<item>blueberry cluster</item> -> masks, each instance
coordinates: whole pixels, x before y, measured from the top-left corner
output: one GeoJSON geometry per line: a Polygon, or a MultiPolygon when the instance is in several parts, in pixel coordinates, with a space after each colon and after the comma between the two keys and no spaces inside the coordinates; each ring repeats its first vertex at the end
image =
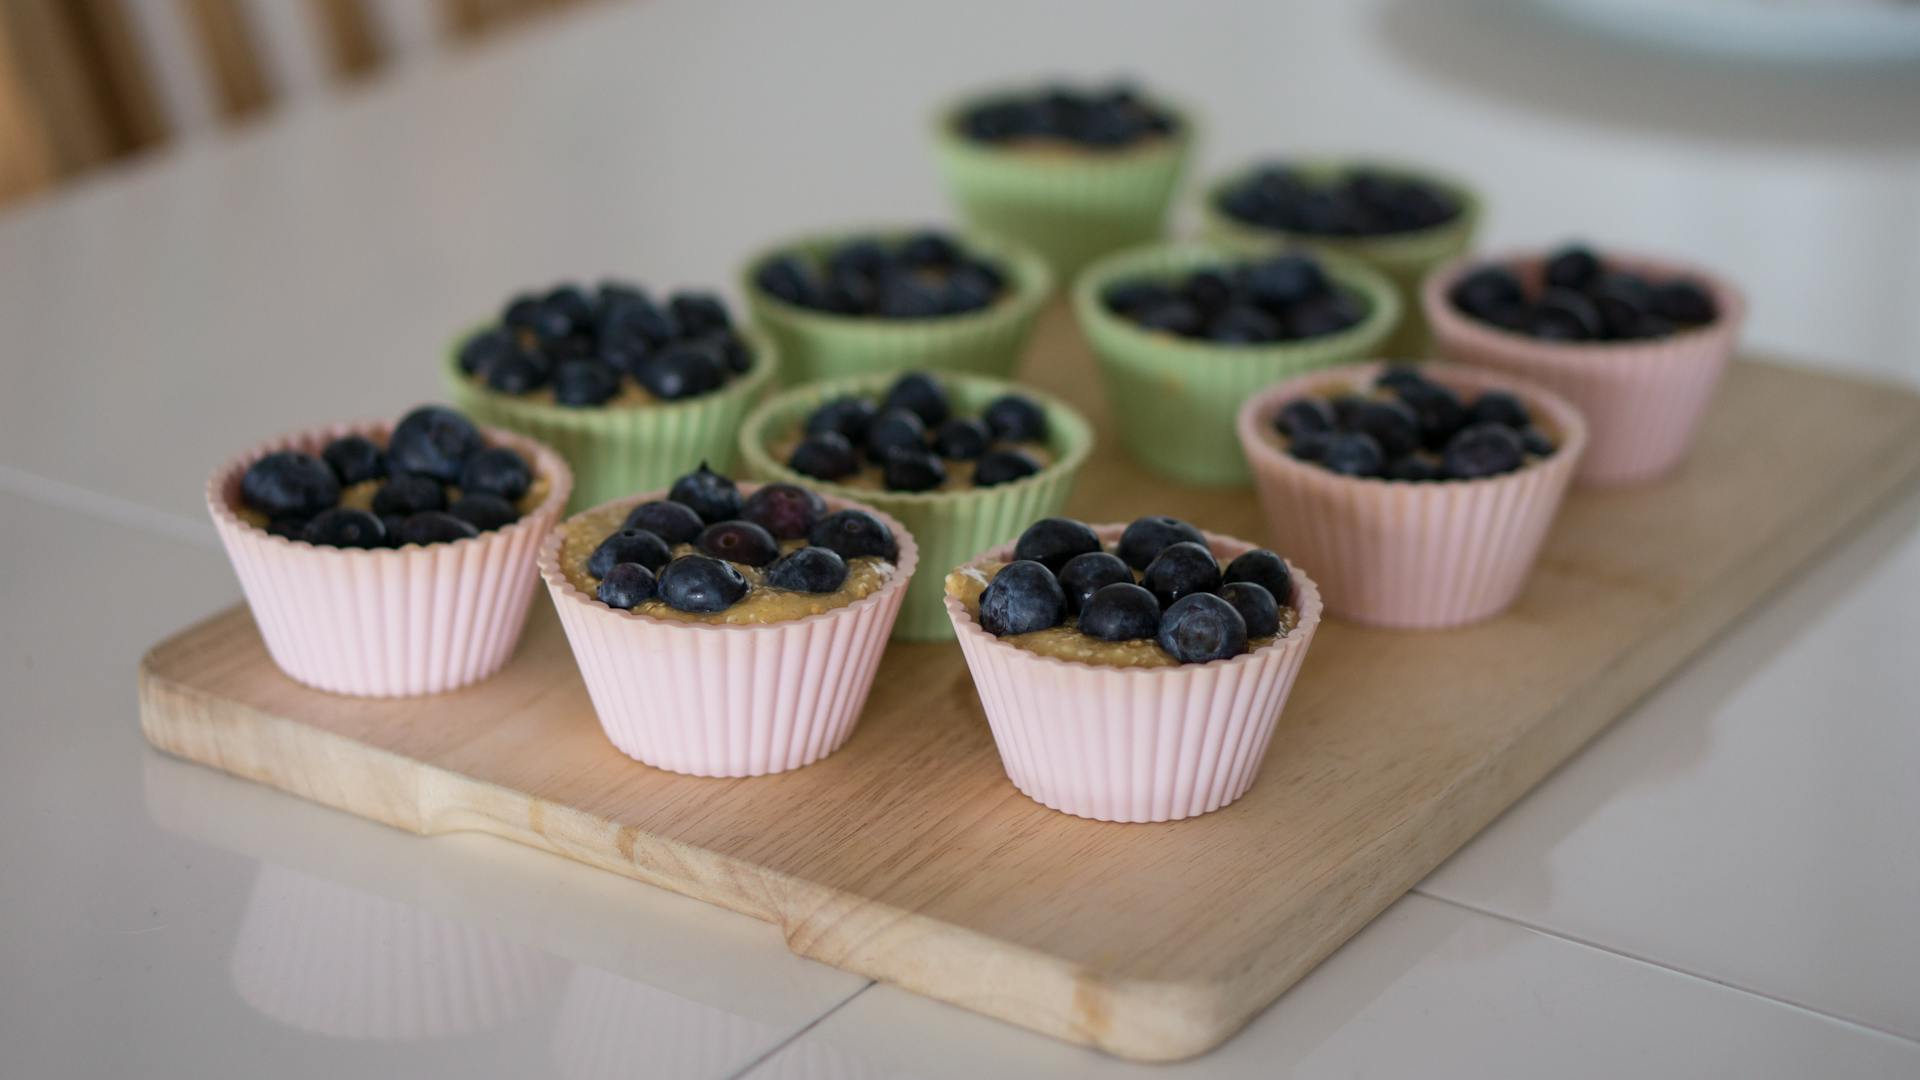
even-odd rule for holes
{"type": "Polygon", "coordinates": [[[1011,561],[997,572],[979,598],[980,625],[995,636],[1026,634],[1069,624],[1088,636],[1105,641],[1152,640],[1177,662],[1196,663],[1229,658],[1247,652],[1250,639],[1269,638],[1281,632],[1281,607],[1291,604],[1293,590],[1289,565],[1271,550],[1255,549],[1235,557],[1223,570],[1198,529],[1175,517],[1140,517],[1126,527],[1114,551],[1107,551],[1089,525],[1065,517],[1038,520],[1018,538],[1011,561]]]}
{"type": "Polygon", "coordinates": [[[1435,227],[1458,218],[1464,209],[1456,197],[1435,185],[1415,178],[1392,176],[1360,167],[1331,178],[1317,179],[1284,165],[1271,163],[1255,169],[1245,179],[1223,190],[1218,197],[1218,209],[1238,221],[1268,229],[1329,237],[1369,237],[1409,232],[1435,227]]]}
{"type": "Polygon", "coordinates": [[[713,392],[752,367],[752,351],[734,330],[730,314],[719,297],[699,292],[674,292],[663,305],[638,286],[607,281],[591,294],[576,285],[562,285],[542,296],[520,295],[505,305],[498,324],[479,331],[462,344],[457,356],[461,370],[502,394],[525,395],[550,386],[555,403],[571,407],[601,406],[620,394],[628,378],[658,400],[675,401],[713,392]]]}
{"type": "Polygon", "coordinates": [[[1698,282],[1682,277],[1658,283],[1638,274],[1607,266],[1601,257],[1582,245],[1567,245],[1551,256],[1545,265],[1539,289],[1530,291],[1513,271],[1501,265],[1484,266],[1464,276],[1449,290],[1449,299],[1460,310],[1477,319],[1536,339],[1563,341],[1602,341],[1655,339],[1711,322],[1719,315],[1713,295],[1698,282]]]}
{"type": "Polygon", "coordinates": [[[716,614],[743,600],[754,586],[740,568],[755,568],[766,587],[794,592],[831,593],[840,589],[849,574],[848,560],[864,557],[896,560],[897,544],[888,526],[870,514],[852,508],[830,513],[819,495],[792,484],[767,484],[744,498],[733,481],[704,465],[674,482],[666,499],[641,503],[589,555],[585,569],[597,580],[596,597],[611,607],[628,610],[654,598],[681,612],[716,614]],[[805,541],[788,548],[787,541],[805,541]]]}
{"type": "Polygon", "coordinates": [[[362,435],[348,435],[331,441],[318,456],[295,451],[273,452],[250,465],[241,479],[243,505],[267,517],[270,533],[313,544],[344,548],[383,548],[454,541],[502,527],[520,519],[518,503],[533,484],[533,472],[524,457],[511,448],[486,446],[477,428],[460,413],[440,406],[423,406],[408,413],[394,428],[384,448],[362,435]],[[368,510],[339,505],[343,488],[379,480],[368,510]]]}
{"type": "Polygon", "coordinates": [[[1171,114],[1143,100],[1136,89],[1123,83],[1099,90],[1084,90],[1065,85],[1053,85],[1031,95],[999,97],[976,104],[963,112],[958,121],[960,132],[974,141],[996,144],[1024,140],[1060,141],[1085,149],[1118,150],[1174,131],[1178,123],[1171,114]]]}
{"type": "Polygon", "coordinates": [[[1275,428],[1287,438],[1289,454],[1342,475],[1412,481],[1461,480],[1485,478],[1519,470],[1529,458],[1553,454],[1555,444],[1533,424],[1527,409],[1512,393],[1487,390],[1468,402],[1449,388],[1428,380],[1412,367],[1393,367],[1379,376],[1371,394],[1348,394],[1328,399],[1305,397],[1290,402],[1276,415],[1275,428]]]}
{"type": "Polygon", "coordinates": [[[848,240],[818,258],[799,252],[781,254],[761,264],[753,277],[758,287],[774,297],[796,306],[837,315],[894,319],[922,319],[976,312],[991,306],[1008,288],[1004,272],[992,262],[968,253],[955,237],[936,231],[925,231],[897,240],[869,237],[848,240]]]}
{"type": "Polygon", "coordinates": [[[817,407],[805,420],[804,437],[789,457],[788,466],[798,473],[827,481],[843,480],[861,469],[863,460],[880,470],[883,486],[890,491],[920,492],[939,488],[948,482],[948,462],[971,461],[973,487],[992,487],[1038,473],[1042,465],[1016,444],[1037,442],[1047,438],[1047,415],[1039,403],[1013,392],[990,401],[979,417],[956,416],[945,389],[930,375],[913,371],[897,378],[877,405],[866,397],[850,395],[832,398],[817,407]]]}
{"type": "Polygon", "coordinates": [[[1148,330],[1229,345],[1260,345],[1313,338],[1336,333],[1358,324],[1368,314],[1363,300],[1332,283],[1317,260],[1308,254],[1286,253],[1243,263],[1200,269],[1178,280],[1137,280],[1115,283],[1101,297],[1106,308],[1148,330]]]}

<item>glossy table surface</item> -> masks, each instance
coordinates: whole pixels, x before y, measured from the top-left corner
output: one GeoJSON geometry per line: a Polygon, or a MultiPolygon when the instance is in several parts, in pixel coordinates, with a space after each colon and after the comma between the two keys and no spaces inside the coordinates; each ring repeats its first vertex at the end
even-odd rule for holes
{"type": "Polygon", "coordinates": [[[484,836],[418,839],[158,755],[139,739],[133,665],[147,644],[239,595],[198,503],[204,472],[238,446],[316,420],[388,414],[437,394],[435,357],[451,333],[524,284],[619,273],[658,285],[726,283],[737,259],[768,239],[818,226],[946,216],[924,139],[924,109],[968,85],[1036,72],[1135,73],[1205,111],[1201,175],[1281,149],[1368,151],[1432,163],[1472,179],[1488,199],[1487,246],[1550,243],[1570,235],[1685,254],[1729,271],[1750,290],[1751,347],[1841,369],[1920,379],[1920,72],[1760,70],[1589,39],[1509,5],[1400,1],[1312,7],[1054,4],[614,5],[395,73],[337,98],[287,109],[228,140],[191,144],[0,213],[0,319],[8,338],[0,449],[0,1047],[19,1076],[975,1076],[979,1075],[1896,1076],[1920,1074],[1920,784],[1919,495],[1903,498],[1664,686],[1216,1053],[1171,1068],[1125,1064],[790,956],[774,927],[484,836]]]}

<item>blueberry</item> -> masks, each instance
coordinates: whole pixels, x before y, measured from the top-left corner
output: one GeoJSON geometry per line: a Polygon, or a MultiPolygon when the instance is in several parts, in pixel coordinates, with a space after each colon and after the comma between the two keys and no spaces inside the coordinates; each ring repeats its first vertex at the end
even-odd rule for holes
{"type": "Polygon", "coordinates": [[[809,533],[808,541],[811,545],[829,548],[847,559],[871,556],[893,561],[898,554],[896,542],[888,526],[867,512],[854,509],[843,509],[827,516],[809,533]]]}
{"type": "Polygon", "coordinates": [[[697,337],[730,329],[731,320],[723,301],[710,293],[676,292],[669,299],[668,310],[673,319],[677,322],[684,336],[697,337]]]}
{"type": "Polygon", "coordinates": [[[572,360],[558,365],[553,378],[554,398],[559,405],[573,407],[588,407],[603,404],[618,393],[620,386],[620,375],[610,364],[597,360],[572,360]]]}
{"type": "Polygon", "coordinates": [[[1557,449],[1552,440],[1536,427],[1528,426],[1519,430],[1523,450],[1528,454],[1543,457],[1551,454],[1557,449]]]}
{"type": "Polygon", "coordinates": [[[1334,433],[1323,431],[1304,431],[1296,435],[1291,436],[1287,450],[1290,456],[1303,461],[1319,461],[1323,459],[1334,433]]]}
{"type": "Polygon", "coordinates": [[[737,487],[732,480],[711,470],[706,462],[702,461],[698,469],[677,479],[671,487],[668,496],[669,500],[691,507],[707,524],[739,518],[743,502],[737,487]]]}
{"type": "Polygon", "coordinates": [[[1187,300],[1209,318],[1223,311],[1232,300],[1234,291],[1232,284],[1221,270],[1201,269],[1190,274],[1184,283],[1182,291],[1187,300]]]}
{"type": "Polygon", "coordinates": [[[614,294],[603,305],[597,325],[599,338],[603,341],[616,341],[644,346],[643,351],[651,351],[649,347],[663,345],[681,336],[682,329],[675,318],[641,291],[631,290],[614,294]]]}
{"type": "Polygon", "coordinates": [[[492,328],[473,334],[459,347],[457,358],[460,370],[467,375],[482,375],[494,364],[514,354],[518,347],[509,332],[499,328],[492,328]]]}
{"type": "Polygon", "coordinates": [[[1291,604],[1293,590],[1290,568],[1279,555],[1269,549],[1252,549],[1241,554],[1230,561],[1222,576],[1223,583],[1229,584],[1241,582],[1256,584],[1267,590],[1277,603],[1291,604]]]}
{"type": "Polygon", "coordinates": [[[945,389],[929,375],[919,372],[910,372],[900,376],[889,388],[880,407],[883,414],[896,409],[905,409],[915,414],[927,428],[935,427],[951,415],[951,405],[945,389]]]}
{"type": "Polygon", "coordinates": [[[423,474],[445,482],[456,481],[466,458],[482,446],[481,435],[472,422],[457,412],[441,406],[423,406],[407,414],[392,431],[387,448],[388,465],[391,471],[423,474]]]}
{"type": "Polygon", "coordinates": [[[1200,663],[1234,657],[1247,651],[1248,632],[1244,619],[1232,605],[1217,595],[1198,593],[1181,598],[1163,612],[1156,640],[1162,649],[1182,663],[1200,663]]]}
{"type": "Polygon", "coordinates": [[[720,362],[712,350],[700,345],[682,343],[674,345],[648,355],[639,362],[635,377],[646,390],[661,400],[676,401],[710,392],[718,388],[724,380],[720,362]]]}
{"type": "Polygon", "coordinates": [[[639,529],[652,533],[671,545],[691,543],[705,525],[698,514],[692,508],[677,502],[657,500],[639,504],[626,517],[622,525],[625,530],[639,529]]]}
{"type": "Polygon", "coordinates": [[[1108,287],[1102,295],[1102,301],[1109,310],[1121,315],[1131,317],[1144,310],[1177,299],[1177,294],[1166,285],[1157,282],[1136,281],[1118,283],[1108,287]]]}
{"type": "Polygon", "coordinates": [[[1455,306],[1470,315],[1484,318],[1494,311],[1520,304],[1524,301],[1524,293],[1517,277],[1507,268],[1499,266],[1486,266],[1469,273],[1454,284],[1449,291],[1449,298],[1455,306]]]}
{"type": "Polygon", "coordinates": [[[1182,541],[1167,546],[1156,556],[1143,572],[1140,583],[1166,606],[1184,596],[1196,593],[1211,593],[1221,585],[1221,570],[1213,554],[1204,544],[1191,541],[1182,541]]]}
{"type": "Polygon", "coordinates": [[[996,449],[988,452],[977,461],[974,473],[974,487],[992,487],[1026,478],[1040,471],[1041,466],[1033,457],[1018,449],[996,449]]]}
{"type": "Polygon", "coordinates": [[[898,447],[887,451],[882,468],[884,485],[888,491],[921,492],[937,489],[947,481],[947,471],[940,458],[923,448],[913,447],[898,447]]]}
{"type": "Polygon", "coordinates": [[[1379,442],[1368,434],[1357,432],[1341,432],[1330,437],[1319,460],[1322,466],[1338,474],[1359,477],[1379,476],[1387,460],[1379,442]]]}
{"type": "Polygon", "coordinates": [[[1242,581],[1222,585],[1217,595],[1231,606],[1242,618],[1247,636],[1251,638],[1273,637],[1279,630],[1279,618],[1278,603],[1268,589],[1258,584],[1242,581]]]}
{"type": "Polygon", "coordinates": [[[1001,286],[978,265],[964,265],[951,271],[946,278],[942,312],[946,314],[963,314],[987,308],[997,299],[1001,286]]]}
{"type": "Polygon", "coordinates": [[[498,495],[485,492],[465,493],[448,508],[449,513],[475,526],[479,531],[484,532],[504,527],[518,520],[520,515],[513,503],[498,495]]]}
{"type": "Polygon", "coordinates": [[[1046,411],[1032,399],[1016,393],[1009,393],[996,398],[988,404],[982,413],[982,418],[995,439],[1014,442],[1040,441],[1047,437],[1048,425],[1046,411]]]}
{"type": "Polygon", "coordinates": [[[1401,404],[1406,405],[1416,418],[1421,444],[1431,449],[1438,449],[1467,423],[1467,410],[1457,394],[1443,386],[1424,382],[1414,383],[1403,383],[1395,388],[1401,404]]]}
{"type": "Polygon", "coordinates": [[[408,515],[396,514],[382,514],[378,516],[382,522],[390,545],[399,546],[401,542],[399,538],[401,529],[408,515]]]}
{"type": "Polygon", "coordinates": [[[540,298],[530,295],[522,295],[511,298],[501,311],[501,320],[504,325],[513,329],[530,330],[543,312],[543,305],[540,298]]]}
{"type": "Polygon", "coordinates": [[[1548,340],[1588,340],[1598,338],[1603,330],[1601,316],[1591,300],[1581,293],[1566,289],[1553,288],[1546,291],[1532,310],[1528,329],[1534,336],[1548,340]]]}
{"type": "Polygon", "coordinates": [[[732,330],[715,331],[698,339],[693,343],[707,349],[718,357],[724,370],[733,375],[745,374],[753,367],[753,354],[745,342],[732,330]]]}
{"type": "Polygon", "coordinates": [[[1653,290],[1642,278],[1622,272],[1604,274],[1588,288],[1587,293],[1601,319],[1603,336],[1609,338],[1630,338],[1636,336],[1640,327],[1649,314],[1653,300],[1653,290]]]}
{"type": "Polygon", "coordinates": [[[1376,386],[1392,390],[1397,392],[1406,387],[1431,387],[1436,385],[1429,380],[1414,366],[1402,364],[1393,364],[1384,369],[1375,379],[1376,386]]]}
{"type": "Polygon", "coordinates": [[[1141,329],[1181,336],[1193,336],[1199,333],[1203,323],[1203,315],[1197,307],[1187,300],[1175,298],[1129,313],[1141,329]]]}
{"type": "Polygon", "coordinates": [[[1079,612],[1078,628],[1089,636],[1106,641],[1121,641],[1154,638],[1158,632],[1161,620],[1161,605],[1152,593],[1130,580],[1103,585],[1092,592],[1079,612]]]}
{"type": "Polygon", "coordinates": [[[415,473],[398,473],[393,475],[375,492],[371,502],[372,511],[379,515],[395,515],[408,516],[419,512],[444,510],[447,506],[446,495],[443,485],[435,479],[415,473]]]}
{"type": "Polygon", "coordinates": [[[565,317],[573,328],[585,327],[591,324],[594,310],[592,303],[578,286],[569,284],[556,287],[541,302],[565,317]]]}
{"type": "Polygon", "coordinates": [[[489,493],[510,501],[517,501],[525,495],[532,483],[532,470],[523,456],[511,447],[498,446],[481,449],[468,458],[459,475],[458,485],[464,493],[489,493]]]}
{"type": "Polygon", "coordinates": [[[242,477],[241,492],[244,504],[271,517],[287,515],[309,517],[336,504],[340,494],[340,484],[332,469],[319,457],[294,451],[280,451],[266,455],[248,467],[242,477]]]}
{"type": "Polygon", "coordinates": [[[1292,437],[1311,432],[1331,432],[1336,424],[1336,418],[1330,405],[1318,398],[1307,397],[1290,401],[1280,409],[1275,418],[1274,426],[1280,433],[1292,437]]]}
{"type": "Polygon", "coordinates": [[[1049,517],[1034,522],[1019,535],[1013,550],[1012,558],[1017,561],[1033,561],[1042,564],[1051,572],[1059,572],[1069,560],[1078,555],[1102,551],[1100,539],[1089,526],[1077,520],[1061,517],[1049,517]]]}
{"type": "Polygon", "coordinates": [[[992,436],[986,424],[978,419],[955,417],[942,422],[933,432],[933,447],[941,457],[951,460],[971,460],[979,457],[986,452],[992,436]]]}
{"type": "Polygon", "coordinates": [[[1257,304],[1270,310],[1283,309],[1323,294],[1328,290],[1327,280],[1318,262],[1308,256],[1297,254],[1286,254],[1263,260],[1247,267],[1243,274],[1244,286],[1250,298],[1257,304]]]}
{"type": "Polygon", "coordinates": [[[830,273],[836,276],[848,276],[872,279],[878,277],[887,270],[892,260],[886,248],[879,240],[871,238],[861,238],[848,241],[833,251],[828,257],[828,268],[830,273]]]}
{"type": "Polygon", "coordinates": [[[1335,415],[1337,427],[1344,427],[1350,424],[1358,408],[1374,399],[1355,393],[1343,393],[1331,399],[1329,405],[1335,415]]]}
{"type": "Polygon", "coordinates": [[[343,548],[379,548],[387,546],[388,539],[381,519],[365,511],[340,507],[336,507],[322,511],[306,523],[299,538],[311,544],[343,548]]]}
{"type": "Polygon", "coordinates": [[[1206,329],[1207,339],[1224,344],[1266,344],[1281,340],[1285,331],[1280,321],[1261,309],[1247,305],[1229,306],[1210,321],[1206,329]]]}
{"type": "Polygon", "coordinates": [[[730,562],[698,554],[691,554],[674,559],[658,575],[659,598],[676,610],[692,613],[714,613],[722,611],[743,599],[749,590],[749,582],[730,562]]]}
{"type": "Polygon", "coordinates": [[[1054,574],[1038,562],[1014,561],[1001,568],[980,596],[980,623],[983,629],[996,636],[1007,636],[1034,632],[1058,625],[1065,616],[1064,593],[1054,574]]]}
{"type": "Polygon", "coordinates": [[[1117,546],[1117,555],[1134,570],[1143,570],[1166,548],[1175,543],[1190,542],[1205,546],[1206,538],[1197,528],[1182,520],[1168,516],[1147,516],[1136,519],[1125,528],[1117,546]]]}
{"type": "Polygon", "coordinates": [[[530,302],[519,300],[510,307],[507,313],[508,320],[518,316],[517,327],[531,334],[542,344],[551,343],[567,336],[574,331],[575,325],[565,309],[538,300],[530,302]]]}
{"type": "Polygon", "coordinates": [[[1493,423],[1519,429],[1527,427],[1531,422],[1529,414],[1522,402],[1514,395],[1505,391],[1493,390],[1484,392],[1477,397],[1469,411],[1469,421],[1474,424],[1493,423]]]}
{"type": "Polygon", "coordinates": [[[818,494],[796,485],[785,483],[770,483],[762,486],[745,498],[741,513],[742,519],[761,526],[777,539],[804,539],[827,513],[826,504],[818,494]]]}
{"type": "Polygon", "coordinates": [[[1697,325],[1712,321],[1717,316],[1717,307],[1711,295],[1698,283],[1684,279],[1670,282],[1654,288],[1652,298],[1653,313],[1680,325],[1697,325]]]}
{"type": "Polygon", "coordinates": [[[642,529],[622,529],[609,535],[591,552],[586,561],[587,572],[595,578],[603,578],[618,563],[638,563],[656,572],[672,558],[671,549],[665,540],[652,532],[642,529]]]}
{"type": "Polygon", "coordinates": [[[791,255],[777,257],[762,264],[755,274],[755,283],[762,289],[773,296],[788,303],[806,307],[817,306],[819,285],[805,262],[791,255]]]}
{"type": "Polygon", "coordinates": [[[596,598],[610,607],[622,610],[630,610],[656,595],[658,587],[656,576],[648,567],[635,563],[619,563],[612,567],[600,581],[595,590],[596,598]]]}
{"type": "Polygon", "coordinates": [[[1592,251],[1582,245],[1568,245],[1551,256],[1545,264],[1544,277],[1546,284],[1550,287],[1584,290],[1599,274],[1601,269],[1599,260],[1592,251]]]}
{"type": "Polygon", "coordinates": [[[397,545],[417,544],[422,545],[461,540],[479,535],[479,530],[470,523],[443,511],[430,510],[411,514],[404,518],[393,538],[397,545]]]}
{"type": "Polygon", "coordinates": [[[915,267],[949,267],[959,260],[961,253],[953,239],[939,232],[929,231],[910,236],[901,244],[899,256],[902,262],[915,267]]]}
{"type": "Polygon", "coordinates": [[[876,461],[884,461],[890,451],[897,449],[924,450],[926,445],[926,431],[924,423],[917,413],[903,408],[893,408],[883,412],[869,425],[865,445],[868,455],[876,461]]]}
{"type": "Polygon", "coordinates": [[[804,428],[806,434],[813,435],[829,432],[837,433],[853,444],[864,444],[869,426],[879,412],[871,402],[863,398],[849,395],[832,398],[814,409],[807,418],[804,428]]]}
{"type": "Polygon", "coordinates": [[[1068,615],[1079,614],[1090,596],[1104,586],[1119,583],[1134,584],[1133,572],[1116,555],[1103,551],[1092,551],[1075,555],[1064,563],[1056,573],[1063,590],[1068,615]]]}
{"type": "Polygon", "coordinates": [[[845,437],[835,432],[827,432],[809,436],[795,447],[787,463],[794,471],[820,480],[833,481],[849,476],[858,469],[858,460],[854,450],[845,437]]]}
{"type": "Polygon", "coordinates": [[[1429,460],[1417,455],[1409,455],[1392,462],[1387,466],[1383,474],[1386,479],[1416,482],[1423,482],[1441,479],[1442,475],[1440,468],[1429,460]]]}
{"type": "Polygon", "coordinates": [[[1350,295],[1342,292],[1329,292],[1295,305],[1288,309],[1284,319],[1287,336],[1294,339],[1306,339],[1330,335],[1350,328],[1363,320],[1366,313],[1360,302],[1350,295]]]}
{"type": "Polygon", "coordinates": [[[839,554],[825,547],[806,546],[798,548],[782,557],[768,568],[766,575],[767,584],[775,588],[812,593],[831,593],[837,591],[845,581],[848,574],[847,564],[839,554]]]}
{"type": "Polygon", "coordinates": [[[539,354],[520,350],[500,359],[486,369],[487,384],[492,390],[511,395],[522,395],[544,386],[552,376],[552,364],[539,354]]]}
{"type": "Polygon", "coordinates": [[[1448,478],[1473,479],[1499,475],[1519,469],[1524,463],[1524,447],[1520,437],[1513,429],[1498,424],[1479,424],[1463,430],[1448,443],[1442,457],[1442,471],[1448,478]]]}
{"type": "Polygon", "coordinates": [[[325,447],[321,456],[343,486],[383,477],[388,472],[384,454],[372,440],[360,435],[347,435],[334,440],[325,447]]]}
{"type": "Polygon", "coordinates": [[[1369,400],[1357,405],[1344,423],[1349,431],[1371,436],[1386,457],[1397,458],[1414,450],[1421,442],[1421,424],[1415,413],[1401,402],[1369,400]]]}
{"type": "Polygon", "coordinates": [[[732,562],[757,567],[764,567],[780,556],[779,543],[768,530],[757,524],[744,520],[721,521],[706,527],[694,541],[695,546],[706,554],[732,562]]]}
{"type": "Polygon", "coordinates": [[[881,279],[876,312],[884,317],[902,319],[919,319],[935,317],[945,313],[947,305],[944,295],[934,284],[906,274],[892,274],[881,279]]]}

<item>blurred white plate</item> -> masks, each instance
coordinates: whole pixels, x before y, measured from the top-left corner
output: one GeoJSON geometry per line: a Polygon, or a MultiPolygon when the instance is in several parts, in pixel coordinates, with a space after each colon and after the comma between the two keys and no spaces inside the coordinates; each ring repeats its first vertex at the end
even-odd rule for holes
{"type": "Polygon", "coordinates": [[[1878,64],[1920,61],[1920,3],[1913,0],[1535,0],[1539,5],[1573,21],[1621,37],[1671,47],[1754,60],[1828,64],[1878,64]]]}

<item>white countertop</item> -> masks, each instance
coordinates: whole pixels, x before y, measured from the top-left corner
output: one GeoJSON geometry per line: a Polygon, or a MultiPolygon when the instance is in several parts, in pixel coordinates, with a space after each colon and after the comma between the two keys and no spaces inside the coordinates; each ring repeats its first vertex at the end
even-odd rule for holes
{"type": "Polygon", "coordinates": [[[1448,168],[1486,193],[1488,246],[1588,239],[1681,253],[1732,272],[1752,297],[1751,347],[1849,369],[1920,377],[1920,72],[1769,72],[1568,37],[1552,22],[1479,3],[1031,5],[998,0],[964,5],[663,3],[589,10],[503,42],[399,72],[331,101],[289,109],[241,135],[142,161],[0,214],[0,319],[8,340],[0,461],[0,1056],[6,1076],[981,1076],[1920,1076],[1920,665],[1920,495],[1908,496],[1756,612],[1215,1053],[1172,1068],[1126,1064],[790,956],[774,927],[489,837],[416,838],[155,753],[140,740],[133,691],[136,658],[153,641],[239,596],[198,502],[204,473],[236,448],[280,430],[340,417],[385,415],[438,395],[436,358],[451,334],[522,285],[617,272],[659,285],[723,283],[748,250],[810,226],[947,217],[924,140],[924,109],[953,92],[1009,75],[1132,72],[1205,111],[1200,174],[1284,149],[1373,151],[1448,168]]]}

